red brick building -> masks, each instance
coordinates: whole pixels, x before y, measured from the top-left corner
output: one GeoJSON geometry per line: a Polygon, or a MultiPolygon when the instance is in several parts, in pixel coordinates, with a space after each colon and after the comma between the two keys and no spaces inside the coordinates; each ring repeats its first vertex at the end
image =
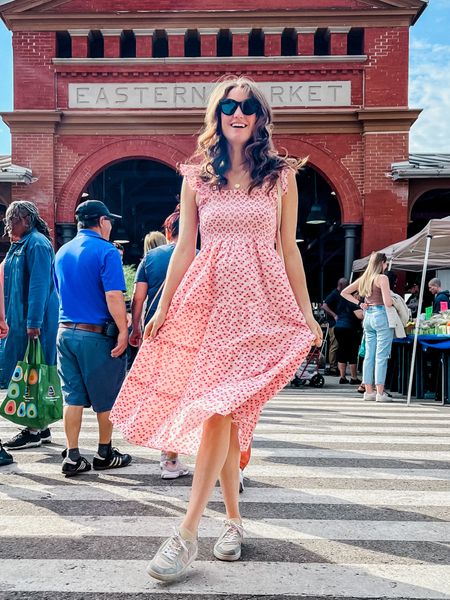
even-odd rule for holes
{"type": "Polygon", "coordinates": [[[267,0],[228,1],[225,6],[216,0],[161,0],[157,3],[140,0],[17,0],[0,4],[0,15],[13,33],[14,69],[14,111],[2,115],[12,132],[12,163],[31,169],[37,181],[29,186],[13,185],[12,197],[34,200],[57,233],[58,244],[74,235],[74,211],[84,192],[104,200],[125,215],[123,227],[115,236],[129,238],[128,258],[135,260],[139,256],[141,239],[149,228],[159,228],[165,214],[171,210],[180,184],[175,167],[192,153],[210,83],[229,73],[245,74],[262,84],[275,110],[275,144],[295,157],[309,156],[309,166],[299,177],[300,194],[298,239],[306,238],[302,251],[316,297],[322,294],[323,286],[349,268],[355,252],[364,254],[406,236],[409,213],[407,180],[391,179],[391,163],[408,160],[408,132],[420,111],[408,109],[408,31],[427,4],[421,0],[282,0],[275,10],[267,0]],[[310,225],[312,211],[321,215],[322,224],[310,225]]]}

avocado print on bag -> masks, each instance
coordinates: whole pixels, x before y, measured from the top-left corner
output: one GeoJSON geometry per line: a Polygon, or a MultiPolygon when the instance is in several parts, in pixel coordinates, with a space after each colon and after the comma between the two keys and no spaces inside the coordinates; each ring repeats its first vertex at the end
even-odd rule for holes
{"type": "Polygon", "coordinates": [[[63,412],[61,386],[55,365],[46,365],[43,360],[43,355],[40,340],[29,340],[23,361],[18,362],[9,384],[6,397],[0,407],[0,415],[9,420],[22,426],[39,429],[45,429],[50,423],[60,420],[63,412]]]}

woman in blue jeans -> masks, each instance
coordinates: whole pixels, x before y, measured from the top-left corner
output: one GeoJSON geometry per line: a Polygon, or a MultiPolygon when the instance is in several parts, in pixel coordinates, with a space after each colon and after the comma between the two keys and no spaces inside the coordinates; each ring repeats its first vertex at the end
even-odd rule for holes
{"type": "Polygon", "coordinates": [[[344,289],[341,293],[345,299],[356,304],[361,304],[351,294],[358,290],[360,297],[365,298],[365,312],[363,324],[366,348],[363,369],[363,383],[365,387],[364,400],[375,400],[379,402],[391,402],[392,400],[384,391],[388,360],[391,352],[392,341],[394,336],[394,328],[389,327],[386,308],[393,305],[390,290],[389,279],[384,273],[388,265],[386,255],[382,253],[372,253],[367,268],[361,277],[344,289]]]}

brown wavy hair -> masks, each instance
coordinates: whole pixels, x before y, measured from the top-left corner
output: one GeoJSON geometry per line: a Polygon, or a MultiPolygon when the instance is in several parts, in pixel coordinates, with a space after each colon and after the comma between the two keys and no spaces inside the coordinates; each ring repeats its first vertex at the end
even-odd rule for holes
{"type": "Polygon", "coordinates": [[[231,90],[240,88],[247,92],[249,98],[255,98],[259,103],[253,135],[248,141],[245,147],[245,157],[252,182],[249,188],[248,193],[268,182],[270,189],[274,187],[283,169],[287,167],[296,171],[305,164],[307,159],[299,160],[286,156],[280,156],[274,147],[272,139],[273,121],[272,110],[265,96],[253,81],[244,77],[226,78],[219,82],[213,90],[208,102],[203,128],[198,138],[196,151],[190,161],[200,165],[200,177],[204,182],[223,187],[227,185],[228,181],[225,175],[231,166],[227,141],[222,132],[220,101],[228,96],[231,90]]]}

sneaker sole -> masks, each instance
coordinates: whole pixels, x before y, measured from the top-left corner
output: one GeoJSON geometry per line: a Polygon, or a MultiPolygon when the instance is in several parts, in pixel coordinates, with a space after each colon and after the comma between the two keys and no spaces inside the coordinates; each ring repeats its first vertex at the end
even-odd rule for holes
{"type": "Polygon", "coordinates": [[[392,403],[393,401],[392,399],[388,399],[384,400],[384,399],[382,400],[376,400],[376,402],[381,403],[392,403]]]}
{"type": "Polygon", "coordinates": [[[30,448],[40,447],[41,445],[41,440],[38,442],[30,442],[24,445],[20,446],[10,446],[4,443],[4,447],[13,450],[18,450],[30,448]]]}
{"type": "Polygon", "coordinates": [[[152,569],[150,563],[146,569],[147,573],[152,577],[160,581],[165,581],[169,582],[171,581],[175,581],[179,579],[184,576],[192,563],[196,560],[198,552],[196,552],[189,564],[184,567],[183,570],[176,574],[162,574],[157,572],[152,569]]]}
{"type": "Polygon", "coordinates": [[[130,459],[130,461],[124,464],[117,465],[113,466],[97,466],[93,465],[93,469],[97,471],[109,470],[113,469],[124,468],[130,465],[132,461],[130,459]]]}
{"type": "Polygon", "coordinates": [[[161,473],[161,479],[166,480],[170,480],[190,475],[189,471],[183,471],[181,472],[173,472],[175,473],[169,472],[165,472],[161,473]]]}
{"type": "Polygon", "coordinates": [[[219,552],[214,548],[213,553],[215,557],[219,560],[229,562],[231,562],[239,560],[241,556],[241,550],[238,551],[240,552],[236,555],[228,555],[222,554],[219,552]]]}
{"type": "Polygon", "coordinates": [[[91,471],[91,466],[89,463],[89,468],[84,468],[86,469],[70,472],[68,472],[62,471],[62,474],[67,478],[69,478],[81,475],[90,471],[91,471]]]}
{"type": "Polygon", "coordinates": [[[41,438],[41,443],[46,444],[51,444],[52,442],[52,438],[50,437],[48,438],[41,438]]]}

